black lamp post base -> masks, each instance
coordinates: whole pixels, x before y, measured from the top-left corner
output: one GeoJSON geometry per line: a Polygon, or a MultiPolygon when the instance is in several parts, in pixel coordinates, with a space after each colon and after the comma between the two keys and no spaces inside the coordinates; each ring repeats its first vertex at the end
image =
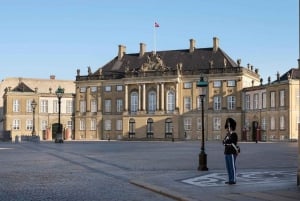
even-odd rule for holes
{"type": "Polygon", "coordinates": [[[205,152],[203,151],[201,151],[199,155],[199,163],[198,170],[201,171],[208,171],[207,162],[207,156],[205,152]]]}

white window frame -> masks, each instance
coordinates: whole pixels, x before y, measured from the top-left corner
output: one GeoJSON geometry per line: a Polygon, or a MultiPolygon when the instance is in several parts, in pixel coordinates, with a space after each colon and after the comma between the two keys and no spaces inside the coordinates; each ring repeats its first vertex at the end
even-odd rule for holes
{"type": "Polygon", "coordinates": [[[91,112],[95,113],[96,111],[97,113],[97,100],[96,99],[92,99],[90,105],[91,103],[91,112]]]}
{"type": "Polygon", "coordinates": [[[190,131],[192,128],[192,118],[187,117],[185,118],[184,119],[184,130],[186,131],[190,131]]]}
{"type": "Polygon", "coordinates": [[[186,97],[188,96],[184,97],[184,111],[187,112],[192,110],[192,98],[190,96],[186,97]]]}
{"type": "Polygon", "coordinates": [[[222,85],[222,81],[220,80],[217,80],[213,81],[213,87],[216,88],[220,88],[222,85]]]}
{"type": "Polygon", "coordinates": [[[96,130],[97,126],[97,122],[95,118],[92,118],[90,123],[91,123],[90,127],[91,125],[90,130],[92,131],[96,130]]]}
{"type": "Polygon", "coordinates": [[[234,110],[236,107],[236,97],[234,96],[228,96],[227,99],[227,106],[228,110],[234,110]]]}
{"type": "Polygon", "coordinates": [[[116,130],[119,131],[123,130],[123,120],[121,119],[117,119],[116,122],[116,130]]]}
{"type": "Polygon", "coordinates": [[[18,99],[14,99],[13,102],[13,112],[20,112],[20,104],[18,99]]]}
{"type": "Polygon", "coordinates": [[[285,106],[285,90],[280,90],[279,92],[280,98],[280,102],[279,103],[281,107],[285,106]]]}
{"type": "Polygon", "coordinates": [[[214,105],[213,106],[215,111],[220,111],[221,109],[222,104],[222,100],[221,96],[214,96],[213,100],[214,98],[214,104],[213,102],[214,105]]]}
{"type": "Polygon", "coordinates": [[[219,117],[213,117],[213,130],[216,131],[220,131],[221,129],[221,118],[219,117]]]}
{"type": "Polygon", "coordinates": [[[107,131],[111,131],[111,127],[112,121],[109,119],[105,120],[104,121],[104,130],[107,131]]]}

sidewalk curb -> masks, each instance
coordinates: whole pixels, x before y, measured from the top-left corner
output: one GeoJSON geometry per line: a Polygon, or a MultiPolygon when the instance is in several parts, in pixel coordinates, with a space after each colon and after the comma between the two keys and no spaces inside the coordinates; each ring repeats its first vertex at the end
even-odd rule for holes
{"type": "Polygon", "coordinates": [[[128,181],[132,184],[143,188],[160,194],[168,197],[178,201],[197,201],[191,198],[188,198],[184,195],[180,194],[179,193],[174,191],[170,191],[170,190],[163,187],[157,186],[152,184],[146,183],[142,181],[134,180],[130,180],[132,181],[128,181]]]}

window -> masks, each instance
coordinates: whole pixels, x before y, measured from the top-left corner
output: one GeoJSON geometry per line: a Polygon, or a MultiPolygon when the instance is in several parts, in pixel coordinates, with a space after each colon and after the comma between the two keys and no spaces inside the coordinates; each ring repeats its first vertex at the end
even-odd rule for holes
{"type": "Polygon", "coordinates": [[[66,113],[68,114],[72,114],[73,112],[73,101],[71,100],[67,100],[66,103],[66,113]]]}
{"type": "Polygon", "coordinates": [[[135,121],[132,117],[129,121],[129,138],[135,135],[135,121]]]}
{"type": "Polygon", "coordinates": [[[123,101],[124,100],[120,99],[115,100],[117,101],[117,112],[122,112],[123,110],[123,101]]]}
{"type": "Polygon", "coordinates": [[[184,108],[185,112],[190,111],[192,109],[191,98],[192,97],[184,97],[184,108]]]}
{"type": "Polygon", "coordinates": [[[80,119],[79,131],[80,130],[85,130],[85,120],[84,119],[80,119]]]}
{"type": "Polygon", "coordinates": [[[169,113],[174,112],[175,108],[175,93],[172,91],[168,91],[167,94],[167,112],[169,113]]]}
{"type": "Polygon", "coordinates": [[[80,93],[85,93],[86,91],[86,87],[81,87],[80,89],[80,93]]]}
{"type": "Polygon", "coordinates": [[[96,130],[97,124],[96,119],[91,119],[91,130],[96,130]]]}
{"type": "Polygon", "coordinates": [[[121,85],[117,85],[116,87],[116,91],[123,91],[123,86],[121,85]]]}
{"type": "Polygon", "coordinates": [[[85,113],[86,111],[86,101],[85,100],[81,100],[80,103],[80,113],[85,113]]]}
{"type": "Polygon", "coordinates": [[[132,92],[131,95],[131,106],[130,111],[135,113],[136,111],[137,113],[138,107],[138,93],[136,92],[132,92]]]}
{"type": "Polygon", "coordinates": [[[266,108],[267,106],[266,93],[264,93],[266,92],[262,93],[262,108],[266,108]]]}
{"type": "Polygon", "coordinates": [[[214,131],[218,131],[221,130],[221,119],[218,117],[214,117],[213,120],[213,129],[214,131]]]}
{"type": "Polygon", "coordinates": [[[150,117],[147,121],[147,137],[152,137],[153,135],[153,119],[151,118],[150,117]]]}
{"type": "Polygon", "coordinates": [[[67,120],[67,128],[71,128],[69,129],[73,130],[73,123],[70,119],[68,122],[67,120]]]}
{"type": "Polygon", "coordinates": [[[106,99],[104,103],[105,105],[104,111],[107,113],[110,113],[111,111],[111,100],[110,99],[106,99]]]}
{"type": "Polygon", "coordinates": [[[32,109],[32,105],[31,107],[32,100],[27,100],[26,103],[26,112],[33,112],[32,109]]]}
{"type": "Polygon", "coordinates": [[[30,130],[30,132],[33,128],[33,120],[26,120],[26,130],[30,130]]]}
{"type": "Polygon", "coordinates": [[[111,131],[111,122],[112,124],[111,120],[105,120],[104,123],[104,130],[107,131],[111,131]]]}
{"type": "Polygon", "coordinates": [[[221,97],[219,96],[215,96],[214,99],[214,110],[221,110],[221,97]]]}
{"type": "Polygon", "coordinates": [[[41,123],[41,128],[42,130],[46,130],[48,125],[48,124],[47,120],[42,120],[41,123]]]}
{"type": "Polygon", "coordinates": [[[188,89],[192,88],[192,83],[190,82],[185,82],[184,85],[184,89],[188,89]]]}
{"type": "Polygon", "coordinates": [[[213,87],[216,88],[220,88],[222,83],[221,84],[221,80],[217,80],[213,82],[213,87]]]}
{"type": "Polygon", "coordinates": [[[165,130],[166,136],[171,135],[172,135],[173,124],[171,119],[169,117],[167,120],[166,118],[165,125],[165,130]]]}
{"type": "Polygon", "coordinates": [[[58,113],[58,100],[53,100],[53,113],[58,113]]]}
{"type": "Polygon", "coordinates": [[[20,107],[19,102],[19,101],[20,100],[17,99],[13,100],[13,112],[19,112],[20,107]]]}
{"type": "Polygon", "coordinates": [[[18,119],[14,119],[13,122],[13,126],[12,124],[13,128],[11,129],[16,130],[20,130],[20,120],[18,119]]]}
{"type": "Polygon", "coordinates": [[[235,96],[229,96],[228,95],[227,100],[228,105],[227,106],[228,110],[234,110],[236,106],[236,101],[235,96]]]}
{"type": "Polygon", "coordinates": [[[250,110],[250,95],[246,95],[245,98],[245,108],[246,110],[250,110]]]}
{"type": "MultiPolygon", "coordinates": [[[[197,110],[202,110],[202,107],[200,95],[199,97],[198,95],[196,99],[197,103],[197,110]]],[[[203,105],[205,100],[206,99],[203,99],[203,105]]]]}
{"type": "Polygon", "coordinates": [[[280,90],[279,94],[280,92],[280,105],[281,107],[285,106],[285,91],[284,90],[280,90]]]}
{"type": "Polygon", "coordinates": [[[253,109],[259,109],[259,97],[258,93],[255,93],[253,99],[253,109]]]}
{"type": "Polygon", "coordinates": [[[97,113],[97,102],[94,98],[92,101],[91,99],[91,112],[95,113],[96,111],[97,113]]]}
{"type": "Polygon", "coordinates": [[[270,128],[271,130],[275,130],[275,117],[271,117],[270,122],[270,128]]]}
{"type": "Polygon", "coordinates": [[[43,113],[48,113],[48,100],[41,100],[40,108],[40,112],[43,113]]]}
{"type": "Polygon", "coordinates": [[[263,117],[261,121],[261,129],[263,130],[267,130],[267,121],[265,117],[263,117]]]}
{"type": "Polygon", "coordinates": [[[111,90],[111,86],[105,86],[104,89],[105,92],[110,92],[111,90]]]}
{"type": "Polygon", "coordinates": [[[123,127],[123,121],[121,120],[116,120],[116,129],[117,131],[121,131],[123,127]]]}
{"type": "Polygon", "coordinates": [[[192,126],[192,119],[190,118],[184,118],[184,129],[185,131],[190,130],[191,130],[192,126]]]}
{"type": "Polygon", "coordinates": [[[285,120],[284,116],[280,116],[280,130],[284,130],[285,128],[285,120]]]}
{"type": "Polygon", "coordinates": [[[270,107],[274,108],[275,106],[275,92],[270,92],[270,107]]]}
{"type": "Polygon", "coordinates": [[[201,118],[197,118],[197,130],[202,130],[202,119],[201,118]]]}
{"type": "Polygon", "coordinates": [[[230,87],[235,87],[236,85],[236,81],[234,80],[228,80],[227,82],[227,86],[230,87]]]}
{"type": "Polygon", "coordinates": [[[97,86],[91,86],[91,92],[93,93],[97,92],[97,86]]]}
{"type": "Polygon", "coordinates": [[[148,95],[148,112],[150,113],[154,113],[156,110],[156,92],[154,91],[150,91],[148,95]]]}

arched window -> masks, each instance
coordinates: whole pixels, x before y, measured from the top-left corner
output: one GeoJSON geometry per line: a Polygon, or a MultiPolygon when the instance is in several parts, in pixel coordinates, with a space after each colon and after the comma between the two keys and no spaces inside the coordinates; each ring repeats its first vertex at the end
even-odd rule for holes
{"type": "Polygon", "coordinates": [[[168,91],[167,94],[167,112],[169,113],[173,113],[175,109],[175,92],[173,91],[168,91]]]}
{"type": "Polygon", "coordinates": [[[154,91],[150,91],[148,95],[148,113],[154,113],[156,109],[156,92],[154,91]]]}
{"type": "Polygon", "coordinates": [[[147,121],[147,138],[152,138],[153,136],[153,119],[151,118],[150,117],[147,121]]]}
{"type": "Polygon", "coordinates": [[[131,93],[131,97],[130,101],[131,105],[130,109],[131,113],[136,113],[138,110],[138,94],[137,92],[133,92],[131,93]]]}
{"type": "Polygon", "coordinates": [[[172,138],[173,134],[173,126],[172,119],[168,118],[165,120],[165,138],[172,138]]]}
{"type": "Polygon", "coordinates": [[[135,135],[135,121],[132,117],[129,121],[129,138],[133,138],[135,135]]]}

